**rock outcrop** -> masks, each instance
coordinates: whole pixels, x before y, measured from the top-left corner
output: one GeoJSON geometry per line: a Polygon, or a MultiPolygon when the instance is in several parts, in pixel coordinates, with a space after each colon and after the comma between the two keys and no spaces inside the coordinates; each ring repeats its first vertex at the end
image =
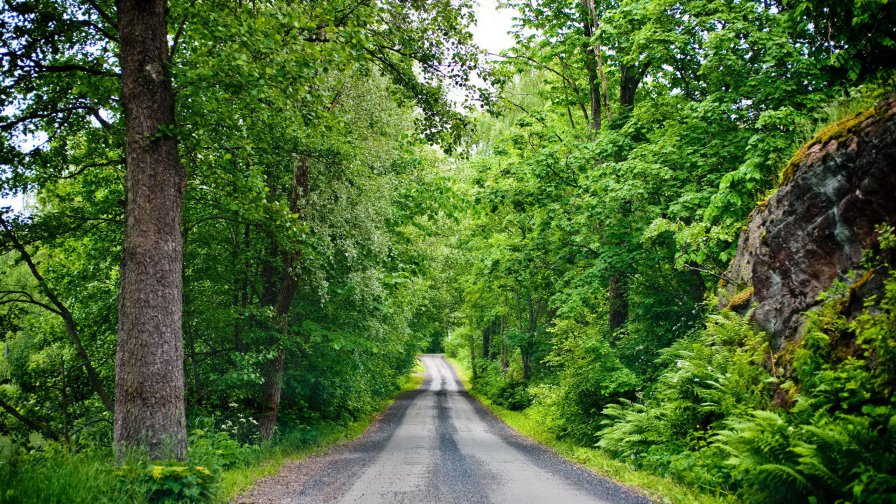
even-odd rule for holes
{"type": "Polygon", "coordinates": [[[797,152],[782,173],[782,184],[778,191],[755,210],[740,237],[736,256],[726,273],[720,293],[720,306],[741,311],[755,305],[754,322],[772,337],[773,346],[779,349],[788,341],[798,336],[803,322],[802,313],[818,304],[817,296],[839,278],[849,282],[845,275],[860,264],[864,250],[875,247],[877,239],[875,227],[883,223],[896,224],[896,95],[861,114],[829,126],[797,152]]]}

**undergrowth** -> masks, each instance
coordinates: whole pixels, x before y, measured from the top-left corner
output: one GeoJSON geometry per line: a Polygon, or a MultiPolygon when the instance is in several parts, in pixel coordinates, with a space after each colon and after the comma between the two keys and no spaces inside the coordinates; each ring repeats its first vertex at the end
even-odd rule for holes
{"type": "MultiPolygon", "coordinates": [[[[287,460],[302,458],[318,452],[333,444],[350,440],[360,435],[384,408],[393,401],[389,400],[382,403],[379,409],[351,423],[328,422],[281,430],[270,443],[260,444],[238,441],[232,430],[193,429],[190,434],[190,453],[188,462],[151,461],[135,455],[122,464],[116,464],[112,450],[93,447],[66,446],[34,434],[24,443],[14,443],[7,437],[0,436],[0,503],[45,504],[91,503],[228,502],[259,479],[276,473],[287,460]]],[[[405,378],[400,385],[399,393],[417,388],[422,381],[422,377],[413,375],[405,378]]]]}
{"type": "MultiPolygon", "coordinates": [[[[689,493],[672,480],[691,488],[703,489],[721,499],[737,498],[752,503],[896,503],[896,278],[890,263],[896,240],[892,227],[878,227],[880,250],[866,256],[861,271],[852,273],[853,282],[837,282],[819,298],[820,306],[806,313],[807,322],[801,337],[774,351],[769,336],[756,330],[747,316],[724,310],[706,318],[706,326],[660,352],[661,371],[654,383],[631,398],[614,391],[626,390],[618,364],[604,357],[590,357],[580,374],[557,374],[529,384],[526,391],[535,400],[525,409],[511,412],[496,387],[473,384],[472,392],[506,422],[524,434],[557,449],[560,454],[622,482],[643,488],[673,501],[690,502],[716,498],[689,493]],[[883,287],[856,307],[857,291],[874,275],[883,287]],[[597,404],[616,393],[617,399],[599,410],[581,408],[583,398],[597,404]]],[[[583,356],[589,347],[580,345],[583,356]]]]}
{"type": "Polygon", "coordinates": [[[711,495],[703,491],[639,469],[633,465],[614,457],[609,453],[599,448],[584,446],[569,439],[558,438],[554,431],[545,421],[542,411],[534,407],[522,410],[510,410],[492,401],[482,393],[471,387],[467,363],[454,359],[448,359],[455,369],[462,383],[475,397],[504,422],[518,432],[553,449],[561,457],[586,467],[595,473],[628,486],[640,489],[659,502],[690,504],[714,504],[734,501],[729,497],[722,495],[711,495]]]}

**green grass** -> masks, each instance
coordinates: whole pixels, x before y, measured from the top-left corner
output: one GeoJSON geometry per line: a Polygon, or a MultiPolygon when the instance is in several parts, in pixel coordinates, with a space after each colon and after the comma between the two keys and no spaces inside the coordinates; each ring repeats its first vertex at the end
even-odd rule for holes
{"type": "Polygon", "coordinates": [[[135,482],[125,485],[116,473],[117,467],[113,464],[111,451],[103,450],[76,452],[59,448],[45,453],[40,457],[21,459],[14,462],[10,459],[0,460],[0,503],[42,504],[47,503],[137,503],[144,502],[147,489],[135,482]]]}
{"type": "Polygon", "coordinates": [[[527,410],[519,411],[511,411],[496,405],[472,390],[466,366],[457,360],[449,357],[448,362],[454,367],[460,380],[472,395],[515,431],[554,450],[559,456],[586,467],[597,474],[627,486],[640,489],[656,501],[673,504],[713,504],[738,502],[732,497],[709,495],[675,481],[645,472],[618,460],[603,450],[581,446],[566,440],[559,439],[544,427],[544,423],[538,418],[534,418],[527,410]]]}
{"type": "MultiPolygon", "coordinates": [[[[334,445],[351,441],[361,435],[373,421],[394,401],[394,397],[383,402],[378,410],[348,425],[334,425],[315,427],[292,440],[288,434],[277,445],[266,447],[259,455],[255,463],[245,467],[232,468],[223,472],[220,478],[216,502],[230,502],[260,479],[276,474],[287,461],[300,460],[319,453],[334,445]]],[[[396,395],[419,388],[424,378],[415,374],[409,374],[401,380],[396,395]]],[[[422,367],[418,360],[416,365],[422,367]]]]}
{"type": "MultiPolygon", "coordinates": [[[[56,443],[49,444],[48,448],[30,453],[23,447],[14,447],[7,438],[0,436],[0,503],[42,504],[47,503],[145,503],[151,487],[145,478],[124,476],[110,449],[95,448],[80,450],[67,449],[56,443]]],[[[214,492],[214,502],[229,502],[260,479],[275,474],[287,461],[301,459],[321,452],[332,445],[349,441],[361,435],[378,415],[394,401],[394,397],[382,402],[378,410],[348,425],[331,423],[303,427],[285,431],[273,443],[260,447],[244,447],[234,444],[235,449],[245,454],[239,466],[226,469],[220,473],[214,492]]],[[[401,378],[395,395],[418,388],[424,379],[415,373],[401,378]]],[[[148,467],[148,461],[139,461],[130,467],[148,467]]]]}

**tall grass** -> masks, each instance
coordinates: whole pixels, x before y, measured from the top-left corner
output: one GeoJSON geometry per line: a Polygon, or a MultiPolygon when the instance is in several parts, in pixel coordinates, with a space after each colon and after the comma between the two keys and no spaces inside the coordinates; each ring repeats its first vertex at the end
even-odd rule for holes
{"type": "Polygon", "coordinates": [[[56,446],[42,452],[30,453],[17,453],[0,461],[0,503],[44,504],[83,503],[145,503],[148,488],[138,481],[129,481],[119,476],[111,451],[94,449],[78,452],[56,446]]]}

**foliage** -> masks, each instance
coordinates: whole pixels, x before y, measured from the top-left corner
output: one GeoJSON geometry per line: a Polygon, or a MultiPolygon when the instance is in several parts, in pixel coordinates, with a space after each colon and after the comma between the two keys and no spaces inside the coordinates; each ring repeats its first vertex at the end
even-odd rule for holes
{"type": "Polygon", "coordinates": [[[53,443],[49,443],[35,435],[29,445],[13,444],[7,437],[0,437],[0,493],[0,502],[19,503],[49,503],[94,502],[108,503],[145,502],[148,488],[144,480],[122,478],[117,472],[118,468],[112,463],[111,453],[104,450],[83,449],[75,450],[53,443]]]}
{"type": "MultiPolygon", "coordinates": [[[[875,371],[857,372],[868,364],[840,360],[857,341],[866,330],[846,325],[825,330],[836,349],[805,357],[815,336],[807,336],[804,346],[778,354],[740,314],[715,310],[715,286],[735,252],[738,237],[750,212],[781,184],[781,173],[798,147],[828,125],[865,109],[893,91],[893,64],[870,56],[891,52],[895,23],[883,2],[724,2],[644,0],[573,1],[507,2],[516,13],[515,44],[495,62],[497,96],[489,113],[478,118],[477,142],[471,157],[456,173],[466,203],[456,247],[462,255],[464,302],[456,311],[446,349],[471,364],[474,391],[498,406],[537,416],[551,436],[589,448],[595,446],[641,468],[717,492],[733,492],[759,501],[780,484],[782,499],[837,494],[800,471],[838,464],[806,449],[810,445],[841,453],[834,445],[839,432],[863,431],[852,419],[799,417],[832,409],[832,405],[807,402],[810,394],[833,393],[850,384],[843,403],[891,397],[889,388],[871,389],[892,358],[888,349],[869,350],[875,371]],[[784,455],[750,449],[750,433],[793,436],[777,428],[768,415],[778,415],[787,427],[825,429],[833,438],[799,437],[799,447],[781,439],[784,455]],[[814,461],[797,470],[794,449],[814,461]],[[738,466],[733,451],[745,457],[738,466]],[[516,400],[524,389],[529,400],[516,400]]],[[[748,289],[735,296],[730,307],[748,311],[753,292],[748,289]]],[[[847,412],[863,422],[872,418],[864,403],[847,412]]],[[[863,444],[842,451],[854,468],[870,465],[847,456],[863,444]]],[[[837,475],[844,489],[860,477],[837,475]]],[[[876,467],[865,474],[879,485],[876,467]]],[[[880,421],[870,430],[885,433],[880,421]]]]}
{"type": "MultiPolygon", "coordinates": [[[[347,425],[359,425],[390,396],[420,350],[440,350],[469,363],[475,393],[523,418],[539,417],[545,436],[592,461],[609,457],[716,492],[736,492],[751,499],[791,498],[870,500],[891,493],[894,371],[891,291],[858,317],[846,321],[836,312],[850,288],[836,287],[800,345],[776,355],[745,319],[730,311],[716,313],[709,301],[749,213],[778,186],[794,151],[816,133],[827,139],[839,131],[824,125],[853,115],[893,90],[894,17],[886,1],[543,0],[506,2],[515,13],[514,46],[484,65],[469,31],[473,7],[467,0],[350,2],[168,1],[177,122],[158,134],[175,135],[188,176],[184,214],[183,314],[185,373],[191,448],[189,465],[133,476],[134,500],[155,488],[168,496],[209,497],[202,467],[222,476],[223,495],[266,470],[258,465],[304,450],[347,425]],[[264,383],[283,383],[278,428],[267,443],[259,435],[264,383]],[[281,354],[287,365],[275,381],[266,375],[281,354]],[[287,308],[277,304],[292,280],[296,291],[287,308]]],[[[110,392],[113,388],[117,302],[125,194],[117,23],[109,0],[9,0],[0,9],[0,154],[0,196],[27,195],[26,208],[0,212],[0,433],[14,449],[2,471],[7,500],[35,500],[44,477],[48,500],[82,500],[60,489],[112,496],[110,392]],[[32,438],[50,440],[49,448],[22,449],[32,438]],[[96,486],[73,484],[89,475],[96,486]]],[[[731,307],[746,308],[751,296],[744,290],[731,307]]],[[[884,228],[879,244],[893,243],[884,228]]]]}
{"type": "Polygon", "coordinates": [[[868,309],[849,320],[839,310],[850,289],[835,286],[822,309],[810,314],[811,323],[792,360],[792,380],[781,384],[763,365],[775,364],[764,359],[775,359],[763,344],[746,351],[757,338],[738,316],[723,311],[697,345],[674,345],[666,358],[676,358],[643,403],[624,402],[608,407],[598,446],[641,466],[702,485],[730,488],[749,501],[788,502],[810,498],[818,502],[888,502],[894,495],[893,419],[895,410],[891,390],[893,382],[891,347],[896,309],[896,275],[888,273],[883,298],[869,301],[868,309]],[[790,392],[795,403],[791,409],[771,409],[771,388],[790,392]]]}
{"type": "MultiPolygon", "coordinates": [[[[214,475],[206,468],[202,466],[165,465],[151,465],[141,478],[148,483],[148,502],[157,502],[175,501],[180,502],[199,502],[207,500],[213,495],[213,485],[215,481],[214,475]]],[[[127,471],[127,467],[122,470],[127,471]]]]}

